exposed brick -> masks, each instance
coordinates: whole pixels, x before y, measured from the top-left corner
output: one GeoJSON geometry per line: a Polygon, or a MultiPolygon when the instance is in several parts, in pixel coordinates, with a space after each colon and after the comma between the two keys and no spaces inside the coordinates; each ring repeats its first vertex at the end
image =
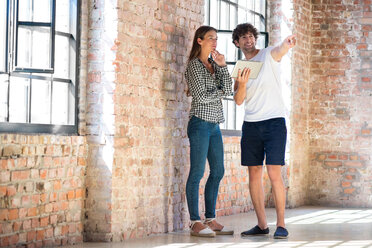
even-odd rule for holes
{"type": "Polygon", "coordinates": [[[355,192],[355,188],[346,188],[345,190],[344,188],[344,193],[347,194],[351,194],[355,192]]]}
{"type": "Polygon", "coordinates": [[[330,167],[338,167],[342,166],[342,162],[338,161],[325,161],[324,164],[325,166],[330,167]]]}

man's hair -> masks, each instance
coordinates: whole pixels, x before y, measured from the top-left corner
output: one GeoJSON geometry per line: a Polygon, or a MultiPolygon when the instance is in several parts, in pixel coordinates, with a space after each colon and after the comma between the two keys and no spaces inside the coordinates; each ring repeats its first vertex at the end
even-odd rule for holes
{"type": "Polygon", "coordinates": [[[248,32],[252,33],[256,40],[257,40],[258,36],[258,32],[257,30],[252,24],[248,23],[242,23],[244,24],[239,24],[233,31],[232,37],[233,41],[232,41],[235,46],[235,41],[239,42],[239,38],[244,35],[248,33],[248,32]]]}

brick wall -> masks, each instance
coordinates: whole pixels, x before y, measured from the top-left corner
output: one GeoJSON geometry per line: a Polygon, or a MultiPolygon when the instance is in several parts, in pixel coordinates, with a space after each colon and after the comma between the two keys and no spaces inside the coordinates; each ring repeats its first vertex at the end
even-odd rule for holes
{"type": "Polygon", "coordinates": [[[310,79],[309,106],[309,133],[310,143],[309,170],[311,171],[309,179],[309,202],[315,204],[345,206],[371,207],[372,171],[371,153],[372,141],[372,103],[371,99],[372,87],[371,77],[372,73],[372,42],[371,38],[372,30],[372,4],[371,0],[359,1],[334,1],[325,2],[321,1],[312,1],[312,18],[311,35],[312,49],[310,79]]]}
{"type": "Polygon", "coordinates": [[[309,203],[307,195],[309,171],[309,160],[308,156],[309,152],[309,142],[308,127],[309,115],[308,117],[309,108],[308,103],[310,87],[310,70],[311,48],[311,32],[308,31],[311,29],[311,6],[308,0],[303,1],[297,1],[293,3],[294,15],[293,14],[294,22],[293,32],[296,36],[297,42],[296,46],[293,50],[292,61],[292,72],[291,91],[292,95],[291,100],[290,127],[290,147],[289,168],[290,174],[288,196],[288,205],[291,207],[304,205],[309,203]]]}
{"type": "Polygon", "coordinates": [[[84,185],[86,162],[86,147],[84,137],[75,137],[43,135],[37,136],[13,134],[0,134],[0,247],[20,245],[31,247],[55,246],[82,242],[85,185],[84,185]]]}
{"type": "MultiPolygon", "coordinates": [[[[184,191],[189,167],[189,146],[186,134],[187,117],[190,100],[185,95],[185,83],[183,73],[194,30],[203,22],[203,0],[127,1],[83,0],[81,10],[81,52],[79,102],[79,137],[44,135],[19,135],[2,134],[0,148],[0,238],[1,246],[27,245],[33,247],[81,242],[83,235],[86,240],[117,241],[186,228],[189,219],[184,191]]],[[[284,169],[288,191],[288,205],[318,204],[344,206],[371,206],[370,191],[372,187],[371,154],[371,84],[371,1],[332,1],[326,4],[321,1],[297,1],[293,2],[294,18],[292,25],[291,15],[282,1],[268,1],[271,45],[281,41],[292,27],[297,35],[298,45],[293,51],[292,75],[283,77],[290,92],[290,156],[287,160],[290,167],[284,169]]],[[[217,216],[243,212],[253,209],[249,196],[247,170],[240,166],[240,154],[239,137],[224,137],[225,149],[225,176],[222,181],[217,206],[217,216]]],[[[203,212],[202,193],[206,178],[201,183],[200,208],[203,212]]],[[[270,186],[265,178],[265,189],[269,194],[270,186]]],[[[273,202],[268,193],[267,205],[273,202]]],[[[290,66],[287,61],[283,61],[284,66],[290,66]]]]}
{"type": "Polygon", "coordinates": [[[113,170],[112,231],[114,241],[145,236],[151,234],[183,229],[186,212],[185,197],[185,182],[188,170],[188,160],[187,152],[188,142],[186,136],[186,122],[189,104],[185,94],[185,83],[183,79],[184,66],[187,58],[186,52],[191,38],[192,32],[202,21],[202,9],[200,1],[118,1],[118,31],[117,54],[115,62],[117,87],[114,93],[115,112],[116,118],[114,144],[115,149],[113,170]]]}

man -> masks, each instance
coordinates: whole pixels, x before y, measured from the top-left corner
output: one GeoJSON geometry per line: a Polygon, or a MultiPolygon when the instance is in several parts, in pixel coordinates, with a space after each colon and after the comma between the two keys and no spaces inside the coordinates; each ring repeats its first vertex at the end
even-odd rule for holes
{"type": "Polygon", "coordinates": [[[248,166],[249,176],[249,184],[250,194],[258,221],[257,225],[251,229],[240,234],[243,236],[268,234],[269,232],[265,211],[264,200],[264,193],[262,181],[263,171],[263,163],[264,159],[272,186],[277,216],[277,227],[273,238],[287,238],[288,234],[284,221],[285,203],[286,198],[284,185],[281,173],[281,168],[285,163],[284,159],[286,142],[287,131],[285,121],[285,106],[282,98],[279,71],[279,63],[284,55],[296,44],[295,35],[288,36],[280,45],[273,47],[268,47],[264,49],[257,49],[256,46],[258,35],[257,29],[251,24],[246,23],[244,24],[239,24],[233,32],[233,42],[236,47],[240,48],[244,55],[246,60],[263,62],[261,70],[257,78],[248,80],[245,74],[249,73],[249,69],[245,68],[235,81],[234,90],[234,99],[237,105],[245,104],[245,112],[244,121],[242,129],[241,148],[241,165],[248,166]]]}

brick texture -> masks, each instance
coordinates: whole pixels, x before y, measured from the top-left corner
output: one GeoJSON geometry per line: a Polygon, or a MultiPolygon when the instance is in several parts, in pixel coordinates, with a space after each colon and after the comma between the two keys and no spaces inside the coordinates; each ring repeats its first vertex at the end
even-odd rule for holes
{"type": "Polygon", "coordinates": [[[310,138],[308,134],[309,108],[308,102],[310,89],[310,75],[311,41],[311,34],[309,31],[311,28],[311,4],[305,0],[303,1],[297,1],[293,3],[293,8],[294,12],[293,17],[294,21],[293,28],[293,32],[296,36],[297,44],[293,50],[292,63],[292,73],[290,126],[289,139],[290,152],[289,173],[290,174],[288,196],[288,205],[291,207],[303,205],[307,203],[307,198],[309,170],[309,157],[308,159],[310,138]]]}
{"type": "Polygon", "coordinates": [[[86,153],[85,137],[74,137],[43,135],[38,136],[11,134],[0,134],[0,174],[0,247],[25,246],[29,247],[54,246],[81,243],[83,239],[82,231],[84,218],[84,198],[85,186],[84,186],[86,166],[86,153]]]}
{"type": "Polygon", "coordinates": [[[311,29],[312,51],[311,55],[309,105],[309,159],[310,169],[309,196],[308,200],[315,204],[345,206],[372,207],[372,201],[370,197],[372,185],[371,178],[372,169],[371,154],[372,138],[371,133],[372,121],[371,81],[372,69],[371,52],[372,16],[370,16],[372,5],[371,1],[335,1],[325,2],[315,1],[312,6],[312,24],[311,29]]]}

